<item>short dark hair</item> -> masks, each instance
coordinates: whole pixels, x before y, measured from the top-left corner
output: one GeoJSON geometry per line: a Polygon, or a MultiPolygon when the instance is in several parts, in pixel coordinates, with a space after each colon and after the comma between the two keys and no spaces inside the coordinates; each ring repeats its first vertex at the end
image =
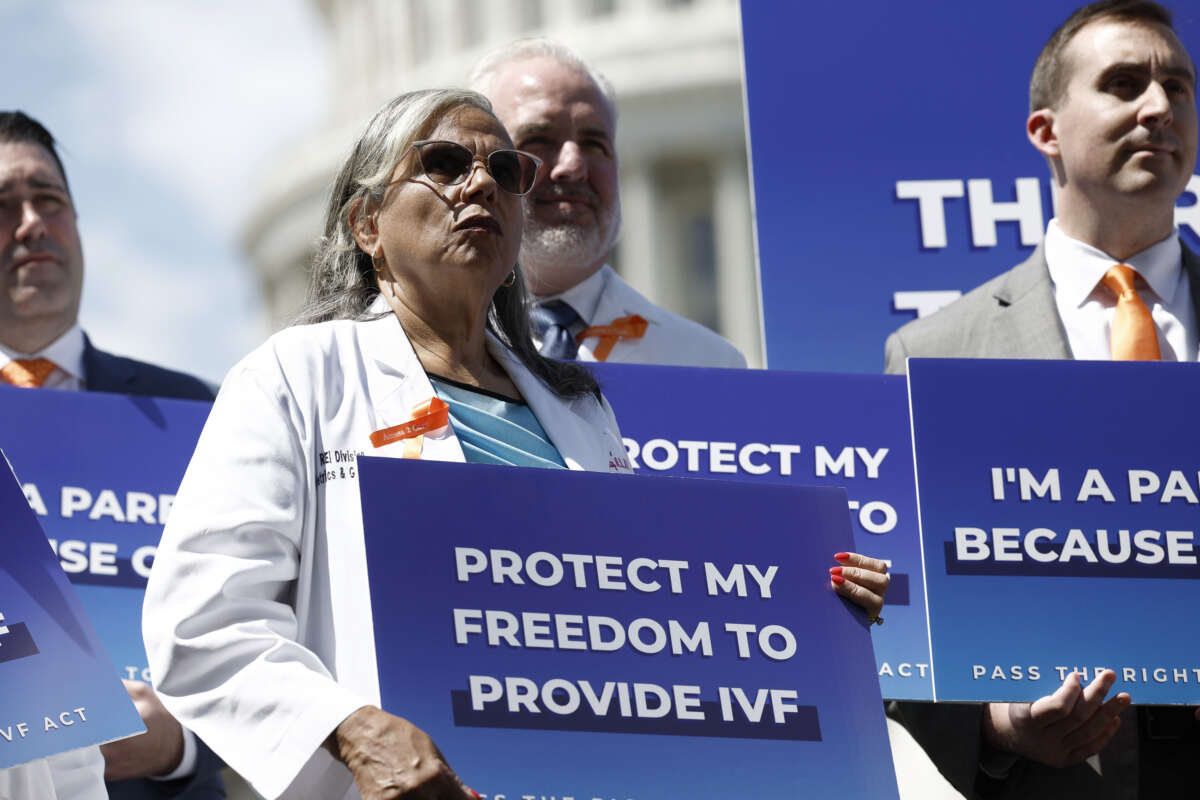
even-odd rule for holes
{"type": "Polygon", "coordinates": [[[0,142],[28,142],[40,145],[49,153],[57,165],[69,194],[66,172],[56,148],[56,140],[47,128],[38,121],[19,110],[0,111],[0,142]]]}
{"type": "Polygon", "coordinates": [[[1062,99],[1066,90],[1066,72],[1063,55],[1068,44],[1080,30],[1089,24],[1101,19],[1113,19],[1162,25],[1173,31],[1173,19],[1170,10],[1152,0],[1102,0],[1089,4],[1077,10],[1055,30],[1041,51],[1035,63],[1030,83],[1029,96],[1031,113],[1043,108],[1054,108],[1062,99]]]}

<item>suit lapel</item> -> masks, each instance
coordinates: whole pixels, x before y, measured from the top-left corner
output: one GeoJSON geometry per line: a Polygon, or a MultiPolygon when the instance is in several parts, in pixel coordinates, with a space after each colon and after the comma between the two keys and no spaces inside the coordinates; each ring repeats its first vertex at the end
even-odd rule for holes
{"type": "MultiPolygon", "coordinates": [[[[620,470],[610,467],[610,461],[618,461],[626,455],[617,435],[605,436],[607,428],[597,415],[600,407],[591,395],[565,400],[554,393],[525,367],[515,355],[489,333],[486,340],[489,350],[514,382],[551,441],[571,469],[606,472],[620,470]]],[[[363,357],[367,387],[375,415],[373,431],[410,421],[413,408],[434,396],[434,390],[398,320],[389,313],[380,319],[357,323],[356,332],[363,357]]],[[[443,431],[425,436],[422,459],[464,462],[464,451],[448,425],[443,431]]],[[[400,457],[404,446],[399,442],[375,449],[367,442],[361,446],[368,455],[400,457]]]]}
{"type": "Polygon", "coordinates": [[[1188,277],[1191,298],[1197,324],[1200,324],[1200,258],[1181,242],[1183,268],[1188,277]]]}
{"type": "Polygon", "coordinates": [[[126,360],[116,358],[95,348],[85,333],[83,362],[84,366],[84,386],[90,391],[126,394],[137,394],[133,387],[139,377],[126,360]]]}
{"type": "Polygon", "coordinates": [[[1011,270],[992,295],[996,303],[988,343],[988,352],[994,357],[1070,359],[1071,353],[1054,298],[1053,289],[1044,255],[1043,249],[1040,245],[1029,259],[1011,270]]]}
{"type": "MultiPolygon", "coordinates": [[[[1039,246],[1027,261],[1014,268],[993,295],[997,303],[989,346],[995,357],[1073,358],[1058,311],[1042,246],[1039,246]]],[[[1191,299],[1198,320],[1200,320],[1200,257],[1183,245],[1182,250],[1182,266],[1188,276],[1191,299]]]]}

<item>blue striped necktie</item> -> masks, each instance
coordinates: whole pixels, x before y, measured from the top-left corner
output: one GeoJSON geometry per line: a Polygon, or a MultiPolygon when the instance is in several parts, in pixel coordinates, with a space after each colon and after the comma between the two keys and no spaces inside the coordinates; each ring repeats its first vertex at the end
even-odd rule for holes
{"type": "Polygon", "coordinates": [[[578,353],[578,344],[570,331],[570,327],[581,319],[577,312],[566,302],[559,300],[554,300],[535,306],[531,314],[534,327],[541,341],[540,353],[545,357],[562,360],[574,360],[578,353]]]}

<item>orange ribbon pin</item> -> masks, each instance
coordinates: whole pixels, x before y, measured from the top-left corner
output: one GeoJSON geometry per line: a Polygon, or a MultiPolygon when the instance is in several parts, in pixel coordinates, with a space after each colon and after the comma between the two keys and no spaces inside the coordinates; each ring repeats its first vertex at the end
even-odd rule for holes
{"type": "Polygon", "coordinates": [[[449,409],[448,404],[436,397],[415,406],[411,420],[401,424],[373,432],[369,437],[374,447],[378,448],[399,441],[404,440],[403,458],[419,459],[423,449],[423,434],[445,427],[449,422],[449,409]]]}
{"type": "Polygon", "coordinates": [[[594,349],[593,354],[597,361],[606,361],[616,343],[623,339],[638,339],[644,336],[648,328],[648,321],[637,314],[616,319],[607,325],[587,327],[577,335],[576,341],[581,343],[585,339],[591,337],[598,337],[600,341],[598,346],[594,349]]]}

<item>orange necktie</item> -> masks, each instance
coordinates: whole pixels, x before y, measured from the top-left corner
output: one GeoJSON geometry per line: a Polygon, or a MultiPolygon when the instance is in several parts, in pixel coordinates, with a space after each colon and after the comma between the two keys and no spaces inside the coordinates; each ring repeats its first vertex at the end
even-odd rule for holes
{"type": "Polygon", "coordinates": [[[1111,353],[1113,360],[1161,360],[1157,331],[1150,310],[1139,296],[1135,287],[1136,271],[1128,265],[1118,264],[1110,268],[1101,281],[1116,296],[1117,302],[1110,331],[1111,353]]]}
{"type": "Polygon", "coordinates": [[[57,367],[55,363],[45,358],[36,358],[32,359],[16,359],[10,362],[0,369],[0,380],[17,387],[26,388],[39,388],[43,386],[47,378],[54,372],[57,367]]]}

